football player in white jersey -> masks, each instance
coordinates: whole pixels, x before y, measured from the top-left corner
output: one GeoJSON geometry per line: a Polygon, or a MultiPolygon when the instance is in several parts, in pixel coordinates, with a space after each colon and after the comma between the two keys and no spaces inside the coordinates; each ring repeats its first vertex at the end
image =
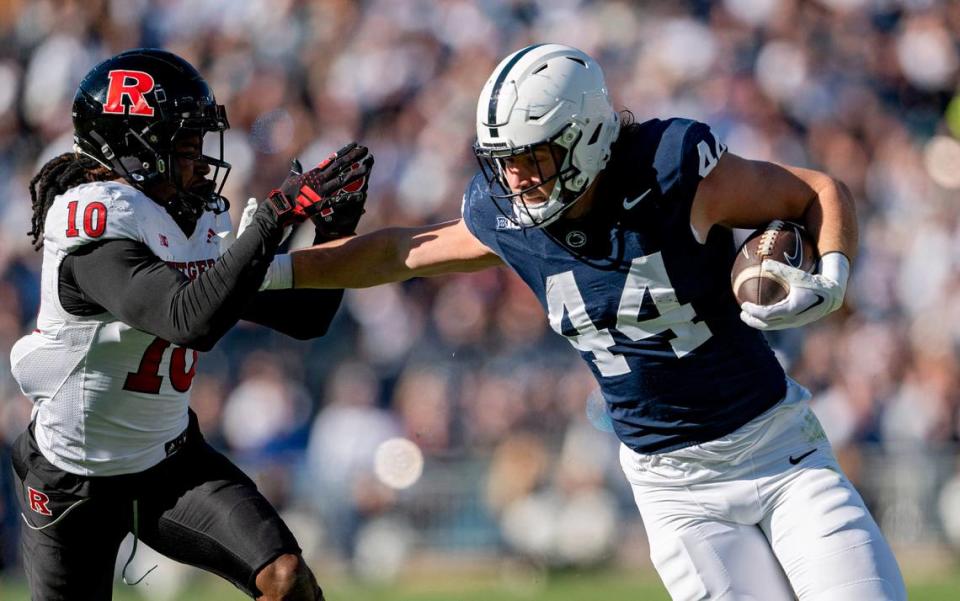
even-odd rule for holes
{"type": "Polygon", "coordinates": [[[219,194],[231,166],[223,160],[222,132],[229,127],[225,112],[200,74],[182,58],[160,49],[127,50],[93,68],[80,83],[73,105],[75,151],[50,160],[31,182],[34,245],[43,251],[41,303],[36,329],[15,344],[10,355],[13,374],[33,404],[31,425],[15,442],[13,456],[23,520],[22,550],[34,601],[111,599],[117,550],[128,532],[169,557],[219,574],[256,599],[322,600],[322,593],[289,529],[247,476],[205,442],[187,405],[201,352],[210,349],[239,318],[254,321],[299,338],[322,336],[339,305],[342,291],[293,291],[289,255],[275,255],[286,228],[313,217],[319,242],[352,233],[363,210],[367,177],[373,161],[366,148],[351,144],[304,174],[298,168],[257,208],[248,227],[225,253],[219,243],[230,228],[226,200],[219,194]],[[220,136],[220,157],[203,155],[203,137],[209,133],[220,136]],[[306,325],[289,308],[309,305],[318,322],[306,325]]]}
{"type": "Polygon", "coordinates": [[[293,253],[297,287],[362,287],[410,278],[508,265],[530,286],[548,315],[551,327],[570,341],[595,374],[621,445],[621,462],[647,530],[653,562],[673,599],[741,601],[902,601],[907,597],[896,559],[859,495],[843,474],[817,420],[807,405],[808,392],[786,376],[758,329],[794,328],[825,316],[841,305],[857,234],[853,199],[845,186],[820,171],[744,159],[728,152],[706,124],[679,118],[635,122],[613,110],[599,65],[582,51],[556,44],[537,44],[515,52],[501,61],[482,89],[477,108],[475,152],[482,168],[465,189],[461,220],[418,228],[392,228],[293,253]],[[731,228],[758,228],[775,218],[802,221],[815,238],[822,258],[819,273],[811,274],[787,266],[778,274],[791,283],[788,298],[772,306],[737,305],[729,281],[735,251],[731,228]]]}

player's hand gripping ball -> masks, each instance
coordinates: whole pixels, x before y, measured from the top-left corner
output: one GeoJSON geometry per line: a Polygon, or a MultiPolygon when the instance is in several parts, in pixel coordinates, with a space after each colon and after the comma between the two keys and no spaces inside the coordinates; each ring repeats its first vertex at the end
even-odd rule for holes
{"type": "Polygon", "coordinates": [[[800,326],[818,319],[833,311],[842,304],[850,262],[842,253],[827,253],[820,273],[814,273],[822,263],[814,241],[802,227],[793,223],[776,220],[752,234],[738,251],[731,274],[733,292],[742,309],[741,319],[752,327],[763,330],[774,330],[800,326]]]}
{"type": "Polygon", "coordinates": [[[810,273],[816,268],[819,258],[814,242],[804,229],[797,224],[776,220],[753,232],[741,246],[736,256],[731,274],[733,290],[739,304],[752,303],[759,305],[772,305],[785,299],[790,291],[790,282],[776,271],[775,263],[780,263],[810,273]]]}

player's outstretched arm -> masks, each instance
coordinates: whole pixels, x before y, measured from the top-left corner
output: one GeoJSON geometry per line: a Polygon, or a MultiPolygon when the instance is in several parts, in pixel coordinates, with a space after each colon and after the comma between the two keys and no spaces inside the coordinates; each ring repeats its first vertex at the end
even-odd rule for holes
{"type": "Polygon", "coordinates": [[[700,235],[705,235],[713,225],[753,228],[758,227],[774,219],[786,219],[803,223],[816,240],[821,259],[819,274],[810,274],[786,265],[772,264],[778,275],[790,283],[790,293],[783,301],[767,307],[744,302],[741,317],[751,327],[768,330],[796,327],[819,319],[840,307],[843,301],[851,261],[856,251],[858,235],[854,200],[848,188],[841,182],[822,172],[761,161],[751,161],[727,153],[699,185],[691,211],[691,224],[700,235]]]}
{"type": "Polygon", "coordinates": [[[325,244],[295,251],[292,254],[294,288],[361,288],[418,277],[433,276],[461,272],[470,272],[502,264],[500,258],[473,236],[460,219],[444,223],[412,228],[387,228],[361,236],[346,238],[325,244]]]}

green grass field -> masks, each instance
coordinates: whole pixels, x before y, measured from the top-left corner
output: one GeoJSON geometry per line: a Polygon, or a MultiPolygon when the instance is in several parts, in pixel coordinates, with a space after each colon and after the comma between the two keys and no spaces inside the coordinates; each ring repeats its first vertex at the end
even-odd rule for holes
{"type": "MultiPolygon", "coordinates": [[[[328,584],[326,589],[328,601],[639,601],[670,601],[654,574],[633,575],[616,572],[588,573],[556,574],[539,578],[527,578],[513,584],[472,577],[465,578],[452,576],[408,582],[382,587],[362,586],[341,581],[328,584]]],[[[908,578],[910,601],[957,601],[960,597],[960,571],[955,573],[919,579],[908,578]]],[[[178,601],[240,601],[246,597],[230,586],[206,575],[176,597],[178,601]]],[[[22,583],[0,582],[0,599],[7,601],[26,601],[30,598],[22,583]]],[[[134,601],[149,598],[123,586],[116,589],[114,600],[119,601],[134,601]]]]}

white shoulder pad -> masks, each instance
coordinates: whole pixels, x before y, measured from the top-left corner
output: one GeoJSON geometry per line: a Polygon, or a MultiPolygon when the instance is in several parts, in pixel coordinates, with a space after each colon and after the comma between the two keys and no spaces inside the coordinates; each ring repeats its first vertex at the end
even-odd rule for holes
{"type": "Polygon", "coordinates": [[[127,239],[143,241],[142,226],[157,218],[159,206],[137,189],[119,182],[94,182],[74,187],[55,199],[46,216],[44,227],[44,246],[49,245],[68,253],[85,244],[109,239],[127,239]]]}

